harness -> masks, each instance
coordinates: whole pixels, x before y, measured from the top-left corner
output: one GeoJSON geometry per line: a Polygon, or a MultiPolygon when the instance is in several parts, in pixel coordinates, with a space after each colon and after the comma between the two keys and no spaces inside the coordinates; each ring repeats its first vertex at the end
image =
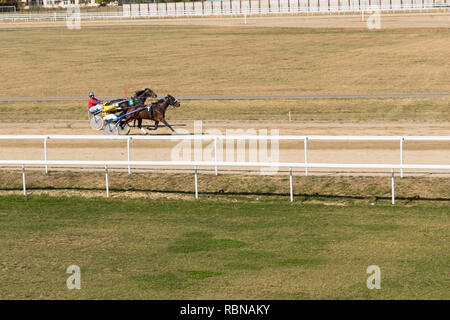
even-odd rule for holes
{"type": "Polygon", "coordinates": [[[159,101],[146,106],[143,108],[146,108],[150,116],[150,118],[153,118],[153,107],[156,103],[156,105],[161,102],[165,102],[168,101],[164,98],[160,98],[162,99],[159,99],[159,101]]]}

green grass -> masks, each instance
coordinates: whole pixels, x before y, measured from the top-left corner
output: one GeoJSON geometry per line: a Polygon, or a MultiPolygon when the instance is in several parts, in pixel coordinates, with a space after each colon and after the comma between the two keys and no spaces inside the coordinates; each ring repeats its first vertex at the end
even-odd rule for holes
{"type": "Polygon", "coordinates": [[[0,246],[2,250],[0,261],[0,298],[5,299],[204,299],[410,299],[448,299],[449,242],[448,235],[450,209],[448,204],[435,204],[428,202],[414,205],[352,204],[334,206],[276,201],[199,201],[132,199],[77,198],[1,196],[0,201],[0,246]],[[65,269],[72,263],[81,267],[81,290],[67,290],[65,269]],[[381,290],[368,290],[366,268],[374,264],[381,267],[381,290]]]}
{"type": "Polygon", "coordinates": [[[213,251],[222,250],[228,248],[237,248],[241,247],[245,245],[245,243],[241,241],[237,241],[230,239],[213,239],[212,234],[206,233],[206,237],[204,232],[193,232],[191,233],[185,234],[183,238],[176,240],[171,246],[167,247],[170,252],[179,253],[188,253],[204,251],[213,251]],[[202,236],[198,236],[199,233],[202,236]]]}
{"type": "Polygon", "coordinates": [[[219,272],[214,272],[202,270],[190,270],[192,271],[187,271],[187,277],[191,279],[197,279],[199,280],[215,276],[216,275],[221,275],[221,273],[219,272]]]}

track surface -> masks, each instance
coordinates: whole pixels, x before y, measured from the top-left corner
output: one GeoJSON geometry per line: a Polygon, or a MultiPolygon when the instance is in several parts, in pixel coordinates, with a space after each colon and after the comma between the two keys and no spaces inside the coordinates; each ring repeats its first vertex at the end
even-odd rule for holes
{"type": "MultiPolygon", "coordinates": [[[[389,93],[385,94],[332,94],[328,95],[324,94],[314,95],[291,95],[235,95],[221,96],[217,95],[211,96],[179,96],[178,99],[183,100],[258,100],[281,99],[338,99],[385,98],[433,98],[450,97],[450,93],[389,93]]],[[[45,101],[85,101],[87,97],[0,97],[0,102],[22,102],[45,101]]],[[[116,96],[111,96],[109,97],[101,97],[108,100],[123,98],[116,96]]]]}

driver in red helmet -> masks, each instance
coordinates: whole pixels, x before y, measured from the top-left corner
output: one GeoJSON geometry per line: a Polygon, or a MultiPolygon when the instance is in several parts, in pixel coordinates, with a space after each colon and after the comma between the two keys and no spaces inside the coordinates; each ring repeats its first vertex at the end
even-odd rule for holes
{"type": "Polygon", "coordinates": [[[103,102],[95,98],[94,92],[90,92],[89,95],[89,99],[88,103],[89,111],[92,113],[96,113],[102,110],[103,108],[104,107],[100,104],[103,102]]]}

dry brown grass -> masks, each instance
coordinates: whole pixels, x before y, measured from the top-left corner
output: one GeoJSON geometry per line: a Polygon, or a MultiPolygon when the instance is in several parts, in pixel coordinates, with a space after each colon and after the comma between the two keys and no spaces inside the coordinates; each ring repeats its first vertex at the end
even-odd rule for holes
{"type": "MultiPolygon", "coordinates": [[[[450,104],[450,98],[399,98],[395,99],[333,99],[275,100],[237,100],[181,101],[182,107],[175,110],[169,109],[167,119],[175,120],[288,120],[288,113],[291,112],[292,121],[327,121],[334,122],[338,121],[353,122],[397,121],[446,122],[450,121],[448,109],[450,104]]],[[[87,120],[87,101],[56,101],[42,102],[35,101],[31,102],[0,102],[0,116],[2,120],[10,121],[37,120],[87,120]]]]}
{"type": "Polygon", "coordinates": [[[64,28],[0,29],[0,62],[4,79],[0,91],[0,96],[82,96],[93,90],[99,95],[119,95],[144,87],[150,87],[162,95],[168,93],[177,95],[240,94],[336,93],[345,94],[362,93],[449,92],[448,61],[450,50],[447,29],[422,29],[384,30],[373,32],[369,30],[235,27],[175,26],[134,25],[81,28],[78,32],[64,28]]]}

